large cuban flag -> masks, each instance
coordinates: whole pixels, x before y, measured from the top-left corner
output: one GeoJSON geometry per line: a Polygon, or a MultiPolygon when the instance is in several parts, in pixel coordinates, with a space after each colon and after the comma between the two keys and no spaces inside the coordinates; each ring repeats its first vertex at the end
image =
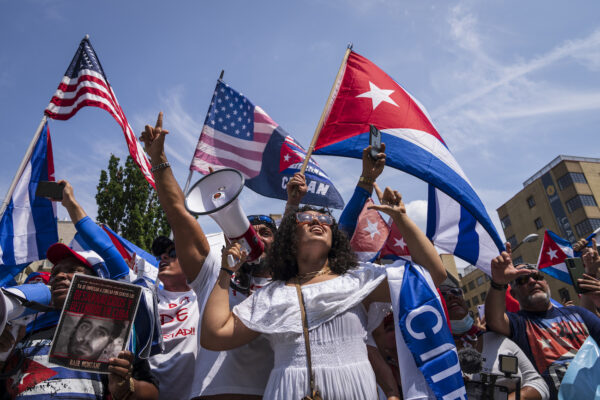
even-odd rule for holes
{"type": "Polygon", "coordinates": [[[11,198],[0,220],[0,286],[4,286],[29,263],[46,258],[46,251],[51,244],[58,242],[56,214],[56,205],[46,198],[35,197],[38,181],[54,181],[54,168],[51,141],[47,122],[43,128],[31,154],[18,180],[11,198]]]}
{"type": "Polygon", "coordinates": [[[480,225],[489,234],[497,250],[503,248],[503,244],[481,200],[433,124],[423,106],[382,70],[370,61],[356,53],[351,52],[335,86],[334,94],[326,109],[325,121],[315,145],[315,154],[334,155],[358,158],[362,158],[362,149],[369,144],[369,123],[374,125],[382,132],[382,141],[386,143],[387,164],[393,167],[411,174],[429,183],[459,203],[480,225]]]}

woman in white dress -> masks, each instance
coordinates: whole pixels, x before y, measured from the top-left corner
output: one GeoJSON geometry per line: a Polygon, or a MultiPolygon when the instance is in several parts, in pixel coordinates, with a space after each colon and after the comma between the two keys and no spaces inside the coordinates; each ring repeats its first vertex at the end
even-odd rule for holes
{"type": "MultiPolygon", "coordinates": [[[[222,266],[228,266],[227,259],[230,254],[239,261],[236,265],[223,269],[207,302],[202,321],[201,345],[211,350],[226,350],[246,344],[261,334],[266,336],[274,350],[275,362],[264,395],[265,399],[291,399],[298,400],[311,393],[301,309],[296,287],[300,288],[305,306],[314,383],[323,399],[377,399],[375,376],[369,362],[365,344],[367,319],[366,311],[372,302],[390,302],[390,296],[384,267],[368,263],[358,263],[350,247],[347,237],[339,230],[333,217],[324,210],[316,210],[305,206],[297,212],[287,214],[281,224],[267,260],[272,270],[273,281],[230,311],[228,303],[229,274],[238,268],[244,257],[237,243],[223,250],[222,266]]],[[[438,255],[431,243],[407,215],[399,193],[386,188],[382,198],[382,204],[371,207],[390,215],[404,238],[414,261],[428,269],[436,285],[445,279],[446,273],[438,255]]]]}

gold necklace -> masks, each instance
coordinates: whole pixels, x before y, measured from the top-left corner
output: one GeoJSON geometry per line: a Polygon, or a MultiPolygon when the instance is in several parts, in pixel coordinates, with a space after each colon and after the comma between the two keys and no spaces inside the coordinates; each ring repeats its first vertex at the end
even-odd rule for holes
{"type": "Polygon", "coordinates": [[[315,277],[327,274],[331,272],[329,266],[326,266],[319,270],[320,271],[316,271],[305,273],[298,273],[295,278],[299,281],[307,279],[311,279],[315,277]]]}

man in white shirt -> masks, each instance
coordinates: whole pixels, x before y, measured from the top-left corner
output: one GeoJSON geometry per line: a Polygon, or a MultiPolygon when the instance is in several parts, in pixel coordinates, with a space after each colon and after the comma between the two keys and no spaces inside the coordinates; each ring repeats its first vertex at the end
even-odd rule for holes
{"type": "MultiPolygon", "coordinates": [[[[219,250],[212,250],[205,234],[195,219],[185,208],[183,193],[174,177],[164,151],[164,142],[167,131],[162,129],[162,112],[155,127],[146,126],[141,138],[145,144],[146,151],[150,157],[160,203],[165,212],[173,233],[177,251],[176,256],[189,285],[196,294],[199,309],[198,318],[201,322],[204,305],[220,274],[226,273],[221,270],[219,250]]],[[[273,354],[266,339],[260,337],[247,345],[231,351],[221,352],[214,352],[203,349],[199,345],[200,332],[196,332],[198,352],[193,382],[177,378],[178,385],[191,386],[191,397],[202,396],[202,399],[257,399],[261,398],[273,364],[273,354]]],[[[233,277],[229,292],[231,308],[242,301],[254,290],[267,283],[270,276],[270,272],[258,265],[246,267],[246,277],[233,277]]],[[[267,251],[274,241],[275,223],[267,216],[250,216],[250,221],[267,251]]],[[[306,191],[306,184],[296,184],[297,189],[288,199],[288,206],[297,206],[306,191]]]]}

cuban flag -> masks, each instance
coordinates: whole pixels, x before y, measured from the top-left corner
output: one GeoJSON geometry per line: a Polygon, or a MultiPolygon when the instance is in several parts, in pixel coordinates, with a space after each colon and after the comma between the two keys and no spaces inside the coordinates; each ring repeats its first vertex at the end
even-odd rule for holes
{"type": "Polygon", "coordinates": [[[54,181],[54,168],[50,135],[47,122],[45,123],[38,139],[29,158],[26,162],[25,167],[18,178],[14,191],[0,221],[0,286],[5,286],[17,274],[31,262],[45,259],[48,247],[58,241],[56,207],[49,199],[34,196],[39,181],[54,181]]]}
{"type": "Polygon", "coordinates": [[[410,261],[411,257],[406,243],[398,229],[390,218],[389,225],[391,226],[389,235],[380,252],[381,259],[394,260],[401,260],[399,259],[410,261]]]}
{"type": "MultiPolygon", "coordinates": [[[[466,208],[440,190],[429,184],[428,201],[427,236],[437,247],[443,251],[456,256],[479,268],[491,277],[491,262],[505,247],[498,247],[493,237],[473,216],[466,208]]],[[[498,238],[498,233],[492,225],[494,236],[498,238]]]]}
{"type": "MultiPolygon", "coordinates": [[[[245,179],[245,185],[260,195],[285,200],[287,199],[286,184],[295,173],[299,172],[307,152],[288,134],[261,108],[255,105],[246,97],[219,80],[217,84],[191,164],[189,169],[205,174],[209,174],[209,167],[218,170],[224,168],[234,168],[242,173],[245,179]]],[[[305,174],[308,191],[302,201],[307,204],[338,209],[342,209],[344,205],[343,199],[327,175],[314,160],[310,159],[305,174]]]]}
{"type": "Polygon", "coordinates": [[[350,241],[350,245],[355,252],[359,260],[365,262],[371,262],[376,259],[380,251],[387,241],[391,229],[383,219],[378,211],[367,208],[375,203],[370,199],[367,199],[363,208],[359,215],[354,233],[350,241]]]}
{"type": "Polygon", "coordinates": [[[351,51],[335,86],[334,94],[325,111],[325,121],[315,146],[315,154],[332,155],[361,158],[363,148],[369,144],[369,125],[373,123],[382,133],[382,142],[386,142],[387,164],[417,177],[429,183],[452,198],[468,211],[471,215],[490,236],[497,249],[503,249],[503,244],[481,200],[433,124],[423,106],[388,75],[370,61],[351,51]]]}
{"type": "Polygon", "coordinates": [[[572,283],[565,263],[565,259],[574,257],[574,252],[570,242],[567,240],[562,238],[550,230],[546,230],[544,236],[538,260],[538,266],[539,270],[572,286],[572,283]]]}

